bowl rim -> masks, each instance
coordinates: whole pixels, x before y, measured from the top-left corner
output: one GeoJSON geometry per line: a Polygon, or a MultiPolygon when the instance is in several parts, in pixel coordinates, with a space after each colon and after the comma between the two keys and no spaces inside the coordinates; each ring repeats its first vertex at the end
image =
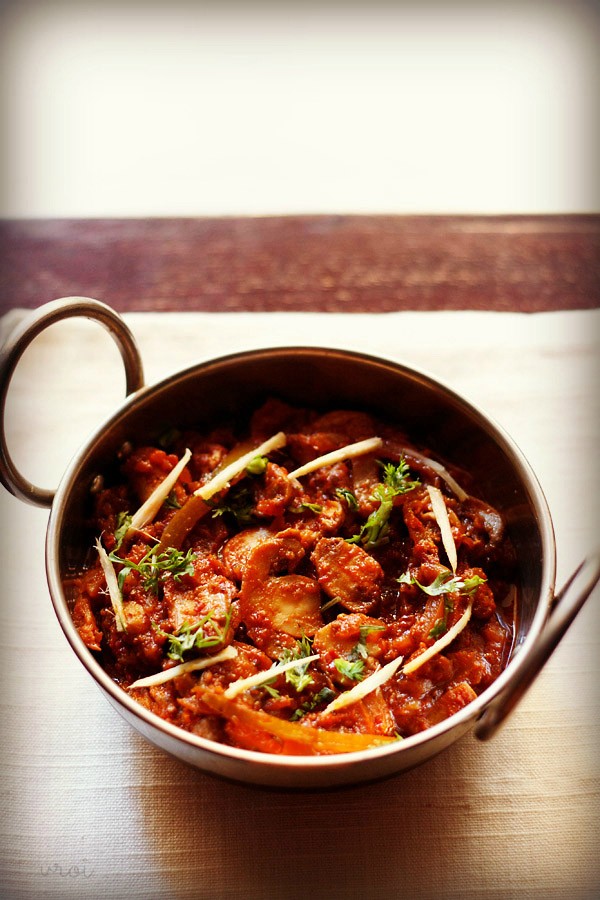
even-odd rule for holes
{"type": "Polygon", "coordinates": [[[465,729],[469,722],[476,720],[519,674],[547,619],[554,599],[556,560],[554,531],[548,504],[535,472],[514,440],[503,427],[477,405],[432,374],[408,364],[359,351],[313,345],[291,345],[244,350],[199,361],[133,393],[92,433],[72,458],[60,481],[52,505],[46,534],[45,557],[47,579],[54,610],[65,636],[81,663],[110,700],[142,723],[193,749],[208,755],[259,766],[292,771],[305,769],[321,771],[365,763],[398,754],[403,755],[456,729],[465,729]],[[453,715],[423,731],[393,743],[365,750],[319,756],[272,754],[234,747],[201,737],[172,724],[144,707],[113,681],[83,642],[72,620],[61,579],[58,545],[66,515],[66,502],[77,472],[104,432],[125,418],[137,406],[177,383],[216,366],[231,365],[251,358],[296,355],[305,353],[350,359],[381,366],[426,385],[461,407],[499,447],[519,474],[538,525],[541,542],[540,592],[531,624],[500,675],[479,696],[453,715]]]}

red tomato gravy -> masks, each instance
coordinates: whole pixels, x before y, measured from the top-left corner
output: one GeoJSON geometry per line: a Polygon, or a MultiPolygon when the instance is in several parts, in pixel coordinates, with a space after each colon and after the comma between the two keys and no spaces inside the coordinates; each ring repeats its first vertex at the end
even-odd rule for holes
{"type": "Polygon", "coordinates": [[[118,477],[94,493],[90,532],[99,539],[119,582],[120,608],[111,597],[98,551],[90,543],[89,566],[66,584],[78,633],[109,675],[139,703],[173,725],[222,744],[270,753],[315,754],[343,752],[402,739],[439,723],[472,701],[499,676],[510,656],[515,627],[515,556],[501,515],[478,496],[467,472],[440,464],[399,429],[362,412],[342,410],[320,413],[271,399],[253,413],[243,436],[233,427],[220,427],[209,433],[171,431],[153,446],[123,446],[118,461],[118,477]],[[195,495],[221,468],[279,431],[285,432],[285,445],[252,463],[209,501],[195,495]],[[192,452],[188,464],[150,522],[127,533],[128,520],[179,462],[187,447],[192,452]],[[378,435],[382,444],[374,451],[326,464],[298,478],[289,474],[317,457],[378,435]],[[330,710],[331,703],[399,658],[403,660],[392,676],[354,701],[330,710]],[[454,570],[428,487],[441,491],[457,559],[454,570]],[[236,681],[270,671],[261,683],[236,691],[236,681]],[[440,648],[428,659],[403,669],[435,645],[440,648]],[[280,664],[296,661],[295,667],[279,672],[280,664]],[[185,665],[193,661],[207,662],[205,669],[185,665]],[[230,656],[211,662],[228,647],[230,656]],[[131,686],[146,678],[150,685],[131,686]]]}

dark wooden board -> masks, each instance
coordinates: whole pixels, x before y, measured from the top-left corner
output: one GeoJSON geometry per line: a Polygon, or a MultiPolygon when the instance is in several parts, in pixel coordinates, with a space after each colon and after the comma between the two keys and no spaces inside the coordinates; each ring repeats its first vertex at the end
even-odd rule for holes
{"type": "Polygon", "coordinates": [[[67,295],[90,296],[104,301],[120,311],[145,310],[382,312],[397,310],[477,309],[534,311],[597,307],[600,294],[600,215],[514,216],[352,216],[344,215],[243,218],[31,220],[0,221],[0,312],[15,307],[33,308],[48,300],[67,295]]]}

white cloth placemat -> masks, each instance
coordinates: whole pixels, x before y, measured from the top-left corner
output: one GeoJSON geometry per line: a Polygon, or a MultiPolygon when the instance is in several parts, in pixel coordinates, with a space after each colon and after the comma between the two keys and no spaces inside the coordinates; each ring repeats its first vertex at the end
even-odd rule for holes
{"type": "MultiPolygon", "coordinates": [[[[428,764],[385,782],[325,794],[259,790],[218,781],[163,755],[134,732],[107,703],[71,652],[51,609],[43,563],[47,511],[25,505],[0,488],[0,571],[1,587],[3,856],[0,895],[4,898],[255,898],[358,898],[574,900],[599,896],[598,827],[599,773],[598,660],[600,656],[598,593],[590,600],[526,697],[492,741],[482,745],[470,734],[428,764]]],[[[142,351],[148,384],[205,358],[253,347],[310,344],[357,349],[421,367],[481,406],[514,437],[537,473],[553,514],[557,543],[559,584],[599,542],[600,448],[600,311],[527,315],[498,313],[394,313],[385,315],[133,313],[126,316],[142,351]]],[[[6,410],[10,452],[28,477],[47,488],[55,486],[72,453],[120,402],[125,385],[118,353],[103,328],[80,319],[52,326],[28,349],[12,381],[6,410]]],[[[14,310],[1,322],[4,335],[22,314],[14,310]]]]}

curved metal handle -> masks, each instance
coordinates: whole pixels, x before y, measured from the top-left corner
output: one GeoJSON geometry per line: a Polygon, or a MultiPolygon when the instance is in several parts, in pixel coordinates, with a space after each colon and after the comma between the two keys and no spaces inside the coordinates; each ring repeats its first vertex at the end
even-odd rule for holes
{"type": "Polygon", "coordinates": [[[600,550],[584,560],[567,581],[560,592],[556,595],[550,616],[536,644],[524,662],[523,666],[515,672],[515,676],[498,696],[483,712],[475,727],[475,735],[482,740],[487,740],[493,735],[533,682],[561,640],[588,598],[600,580],[600,550]]]}
{"type": "Polygon", "coordinates": [[[37,487],[23,476],[13,462],[7,446],[5,432],[5,412],[6,400],[11,379],[17,365],[26,348],[46,328],[63,319],[83,316],[98,322],[108,330],[118,347],[124,364],[126,379],[126,395],[134,392],[144,385],[142,361],[138,348],[131,332],[123,320],[115,311],[105,304],[90,298],[68,297],[46,303],[24,318],[10,335],[0,351],[0,480],[9,491],[17,497],[37,506],[50,507],[54,497],[54,491],[37,487]]]}

